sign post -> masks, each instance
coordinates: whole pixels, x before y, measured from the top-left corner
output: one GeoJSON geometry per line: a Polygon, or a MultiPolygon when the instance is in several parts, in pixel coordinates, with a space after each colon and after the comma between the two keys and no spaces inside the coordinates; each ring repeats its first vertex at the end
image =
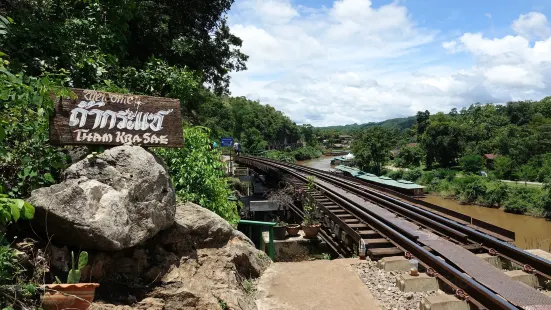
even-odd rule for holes
{"type": "Polygon", "coordinates": [[[224,147],[228,147],[233,145],[233,138],[229,137],[225,137],[221,138],[221,146],[224,147]]]}
{"type": "Polygon", "coordinates": [[[55,114],[50,118],[50,143],[57,145],[122,145],[127,144],[157,147],[182,147],[184,142],[179,100],[167,98],[103,92],[83,89],[71,89],[76,94],[76,98],[55,98],[54,103],[55,114]]]}
{"type": "MultiPolygon", "coordinates": [[[[231,137],[225,137],[221,138],[221,146],[224,147],[229,147],[233,146],[233,138],[231,137]]],[[[232,162],[232,151],[230,148],[230,153],[229,172],[231,175],[233,171],[232,162]]]]}

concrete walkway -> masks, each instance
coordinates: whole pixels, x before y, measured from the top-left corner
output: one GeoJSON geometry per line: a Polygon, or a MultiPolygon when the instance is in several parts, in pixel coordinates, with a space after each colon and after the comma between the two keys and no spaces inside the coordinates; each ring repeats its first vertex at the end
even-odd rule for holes
{"type": "Polygon", "coordinates": [[[289,263],[275,263],[265,271],[257,286],[257,298],[256,303],[259,310],[285,310],[298,309],[302,310],[313,309],[351,310],[370,309],[379,309],[376,301],[351,265],[360,262],[357,258],[353,259],[321,260],[289,263]]]}

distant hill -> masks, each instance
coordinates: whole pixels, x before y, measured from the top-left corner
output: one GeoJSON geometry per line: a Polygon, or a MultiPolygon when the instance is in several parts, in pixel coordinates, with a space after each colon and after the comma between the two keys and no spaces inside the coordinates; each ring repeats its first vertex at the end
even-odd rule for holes
{"type": "Polygon", "coordinates": [[[411,117],[389,119],[381,122],[372,122],[364,124],[353,124],[334,126],[320,127],[316,127],[318,128],[325,131],[325,130],[330,131],[332,130],[342,132],[352,132],[363,129],[376,126],[395,127],[402,131],[411,128],[416,122],[416,116],[409,116],[411,117]]]}

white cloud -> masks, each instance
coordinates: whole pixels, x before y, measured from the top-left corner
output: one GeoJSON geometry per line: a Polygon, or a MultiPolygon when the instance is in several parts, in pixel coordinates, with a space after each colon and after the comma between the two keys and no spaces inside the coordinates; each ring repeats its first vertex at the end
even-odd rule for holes
{"type": "Polygon", "coordinates": [[[530,39],[544,39],[548,38],[551,34],[551,29],[548,24],[546,16],[541,13],[537,12],[531,12],[527,14],[521,14],[519,18],[512,23],[512,29],[519,35],[525,38],[530,39]]]}
{"type": "Polygon", "coordinates": [[[232,74],[231,92],[235,95],[243,95],[273,106],[288,114],[295,122],[322,125],[360,123],[412,115],[419,110],[444,111],[478,102],[499,102],[524,99],[538,99],[551,90],[551,37],[544,38],[545,29],[549,29],[545,16],[539,13],[522,14],[511,26],[516,34],[498,38],[488,38],[481,33],[465,33],[453,40],[439,37],[439,30],[421,28],[415,23],[407,8],[397,2],[375,8],[369,0],[337,0],[329,7],[316,8],[292,5],[288,0],[238,0],[230,13],[230,25],[233,32],[244,40],[243,51],[250,56],[247,66],[249,70],[232,74]],[[463,52],[473,56],[474,63],[457,62],[463,52]],[[540,41],[532,41],[536,36],[540,41]]]}
{"type": "Polygon", "coordinates": [[[300,15],[298,11],[294,8],[288,0],[250,0],[246,1],[240,1],[235,4],[236,9],[243,15],[252,16],[263,21],[264,22],[274,24],[281,24],[288,23],[291,19],[300,15]]]}

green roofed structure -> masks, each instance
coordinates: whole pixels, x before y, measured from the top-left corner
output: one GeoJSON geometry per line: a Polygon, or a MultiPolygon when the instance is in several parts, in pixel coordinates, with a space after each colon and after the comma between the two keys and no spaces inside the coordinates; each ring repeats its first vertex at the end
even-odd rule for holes
{"type": "Polygon", "coordinates": [[[424,187],[407,180],[394,180],[388,177],[384,176],[379,177],[373,174],[367,173],[355,168],[343,165],[340,165],[334,168],[346,175],[352,176],[365,181],[372,184],[388,188],[398,192],[412,196],[419,196],[424,194],[424,187]]]}

